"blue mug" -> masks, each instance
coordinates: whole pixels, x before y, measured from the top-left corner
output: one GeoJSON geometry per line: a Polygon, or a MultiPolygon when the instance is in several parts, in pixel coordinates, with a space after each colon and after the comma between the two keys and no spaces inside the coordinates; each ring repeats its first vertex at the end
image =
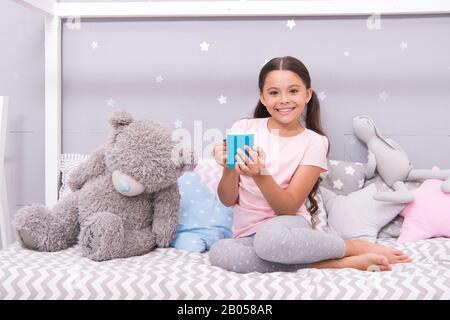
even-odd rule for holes
{"type": "Polygon", "coordinates": [[[236,168],[236,160],[235,160],[237,153],[237,149],[241,149],[245,152],[247,156],[249,156],[248,152],[244,148],[245,145],[252,147],[254,146],[254,134],[227,134],[226,138],[227,152],[227,164],[228,168],[236,168]]]}

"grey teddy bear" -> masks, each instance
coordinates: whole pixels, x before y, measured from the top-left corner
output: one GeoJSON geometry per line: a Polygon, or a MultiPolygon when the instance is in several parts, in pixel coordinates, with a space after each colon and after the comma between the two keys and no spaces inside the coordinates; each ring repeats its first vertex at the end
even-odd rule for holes
{"type": "Polygon", "coordinates": [[[82,255],[96,261],[100,261],[146,254],[157,247],[168,247],[177,227],[180,198],[177,179],[186,171],[192,170],[196,164],[193,152],[177,148],[169,130],[158,123],[148,120],[133,120],[131,115],[124,111],[118,111],[110,118],[110,123],[114,129],[109,141],[95,152],[70,175],[68,185],[74,192],[60,199],[58,203],[50,209],[45,206],[35,204],[18,210],[15,219],[15,227],[19,242],[25,247],[40,251],[59,251],[79,243],[82,255]]]}

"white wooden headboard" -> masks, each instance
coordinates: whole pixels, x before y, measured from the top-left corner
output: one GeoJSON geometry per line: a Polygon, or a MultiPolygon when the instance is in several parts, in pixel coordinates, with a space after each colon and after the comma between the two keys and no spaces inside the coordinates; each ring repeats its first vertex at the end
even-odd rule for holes
{"type": "Polygon", "coordinates": [[[7,129],[8,107],[8,97],[0,96],[0,230],[1,248],[4,248],[12,242],[11,233],[10,215],[9,210],[7,195],[5,172],[4,162],[5,156],[6,141],[7,129]]]}
{"type": "Polygon", "coordinates": [[[65,18],[117,18],[130,17],[134,18],[145,17],[219,17],[284,16],[288,17],[305,16],[327,16],[382,15],[405,14],[409,15],[420,14],[450,14],[450,1],[446,0],[330,0],[278,1],[205,1],[123,2],[79,2],[61,3],[56,0],[13,0],[46,16],[45,30],[45,199],[46,205],[51,206],[57,202],[59,185],[61,144],[61,20],[65,18]]]}

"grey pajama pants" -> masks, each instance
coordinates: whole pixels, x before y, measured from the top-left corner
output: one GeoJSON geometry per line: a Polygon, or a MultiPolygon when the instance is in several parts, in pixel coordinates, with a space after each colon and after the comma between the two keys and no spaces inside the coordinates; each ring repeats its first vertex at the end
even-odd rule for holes
{"type": "Polygon", "coordinates": [[[259,272],[294,271],[307,267],[312,263],[325,260],[343,258],[345,251],[345,245],[344,240],[336,236],[312,229],[306,218],[300,216],[280,215],[266,222],[255,235],[236,239],[222,239],[213,244],[209,252],[210,263],[214,266],[240,273],[259,272]]]}

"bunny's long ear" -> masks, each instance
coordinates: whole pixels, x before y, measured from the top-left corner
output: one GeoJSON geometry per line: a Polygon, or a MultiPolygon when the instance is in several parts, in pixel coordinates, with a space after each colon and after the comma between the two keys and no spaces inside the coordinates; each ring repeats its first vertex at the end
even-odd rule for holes
{"type": "Polygon", "coordinates": [[[124,110],[122,110],[114,112],[109,121],[113,128],[116,129],[120,128],[120,127],[128,125],[133,122],[133,118],[132,115],[124,110]]]}
{"type": "Polygon", "coordinates": [[[371,123],[375,129],[375,132],[378,138],[380,138],[382,140],[393,149],[396,150],[397,148],[393,145],[385,138],[382,136],[379,130],[372,119],[368,118],[368,119],[371,123]]]}

